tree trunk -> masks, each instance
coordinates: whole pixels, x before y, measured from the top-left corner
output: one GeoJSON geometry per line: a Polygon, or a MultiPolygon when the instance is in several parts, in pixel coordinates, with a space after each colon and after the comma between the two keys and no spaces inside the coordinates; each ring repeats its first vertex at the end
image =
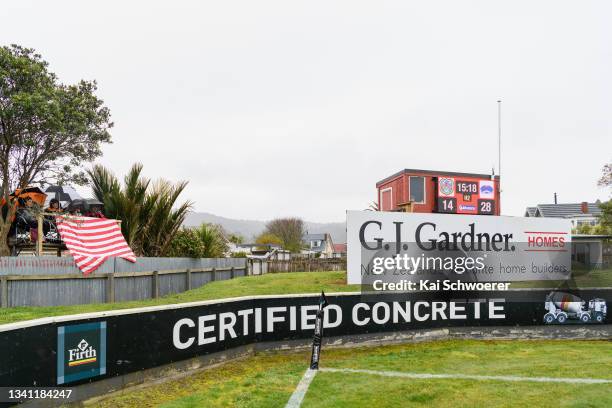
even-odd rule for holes
{"type": "MultiPolygon", "coordinates": [[[[11,252],[8,243],[8,235],[17,211],[17,207],[13,204],[9,204],[7,213],[5,218],[0,216],[0,256],[10,256],[11,252]]],[[[0,207],[0,210],[4,208],[0,207]]],[[[2,213],[5,211],[0,211],[2,213]]]]}
{"type": "Polygon", "coordinates": [[[9,231],[11,227],[11,222],[6,222],[0,219],[0,256],[10,256],[11,252],[8,243],[8,237],[9,231]]]}

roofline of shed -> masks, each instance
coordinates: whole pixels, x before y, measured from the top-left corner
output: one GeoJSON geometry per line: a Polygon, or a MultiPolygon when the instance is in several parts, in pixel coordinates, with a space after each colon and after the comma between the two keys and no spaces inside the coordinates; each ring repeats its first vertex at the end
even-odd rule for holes
{"type": "MultiPolygon", "coordinates": [[[[430,175],[453,176],[463,177],[486,178],[490,179],[492,175],[488,174],[468,173],[455,172],[441,171],[430,170],[414,169],[404,169],[400,171],[377,182],[376,185],[378,187],[382,184],[387,182],[404,174],[409,173],[418,173],[430,175]]],[[[499,180],[500,176],[495,174],[494,179],[499,180]]]]}

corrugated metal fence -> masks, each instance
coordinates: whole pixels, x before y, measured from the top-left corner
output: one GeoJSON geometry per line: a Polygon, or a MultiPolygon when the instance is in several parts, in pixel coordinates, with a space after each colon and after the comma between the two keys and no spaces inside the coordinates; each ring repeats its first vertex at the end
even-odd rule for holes
{"type": "Polygon", "coordinates": [[[135,264],[119,258],[110,258],[95,272],[84,278],[71,257],[39,256],[23,257],[0,257],[0,307],[29,306],[52,306],[151,299],[196,288],[214,280],[225,280],[249,274],[246,259],[241,258],[196,259],[188,258],[138,258],[135,264]]]}
{"type": "Polygon", "coordinates": [[[259,275],[268,273],[287,272],[305,272],[328,271],[345,271],[347,267],[347,262],[346,257],[340,258],[299,258],[277,259],[253,258],[248,259],[249,270],[251,275],[259,275]]]}

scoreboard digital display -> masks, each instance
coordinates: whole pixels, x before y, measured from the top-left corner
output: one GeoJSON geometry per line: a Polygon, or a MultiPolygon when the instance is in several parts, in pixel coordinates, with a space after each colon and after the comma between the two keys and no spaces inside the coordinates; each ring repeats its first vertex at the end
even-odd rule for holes
{"type": "Polygon", "coordinates": [[[490,215],[495,215],[495,184],[493,180],[487,179],[478,179],[447,177],[438,177],[438,183],[437,212],[442,213],[471,214],[490,215]]]}

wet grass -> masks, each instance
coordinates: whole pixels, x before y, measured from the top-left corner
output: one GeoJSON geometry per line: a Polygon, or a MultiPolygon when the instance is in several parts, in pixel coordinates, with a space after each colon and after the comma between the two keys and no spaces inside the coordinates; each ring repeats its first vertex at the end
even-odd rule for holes
{"type": "MultiPolygon", "coordinates": [[[[348,368],[440,374],[445,373],[457,373],[483,375],[500,375],[612,379],[612,343],[602,341],[497,341],[450,340],[444,341],[375,347],[364,347],[345,349],[323,349],[321,367],[348,368]]],[[[305,397],[303,407],[386,407],[411,406],[472,407],[476,406],[601,407],[612,406],[612,384],[573,384],[435,379],[419,379],[393,378],[351,373],[319,372],[305,397]]],[[[198,407],[284,407],[308,365],[309,353],[267,352],[209,369],[185,378],[122,394],[95,404],[102,407],[171,407],[175,408],[198,407]]]]}

